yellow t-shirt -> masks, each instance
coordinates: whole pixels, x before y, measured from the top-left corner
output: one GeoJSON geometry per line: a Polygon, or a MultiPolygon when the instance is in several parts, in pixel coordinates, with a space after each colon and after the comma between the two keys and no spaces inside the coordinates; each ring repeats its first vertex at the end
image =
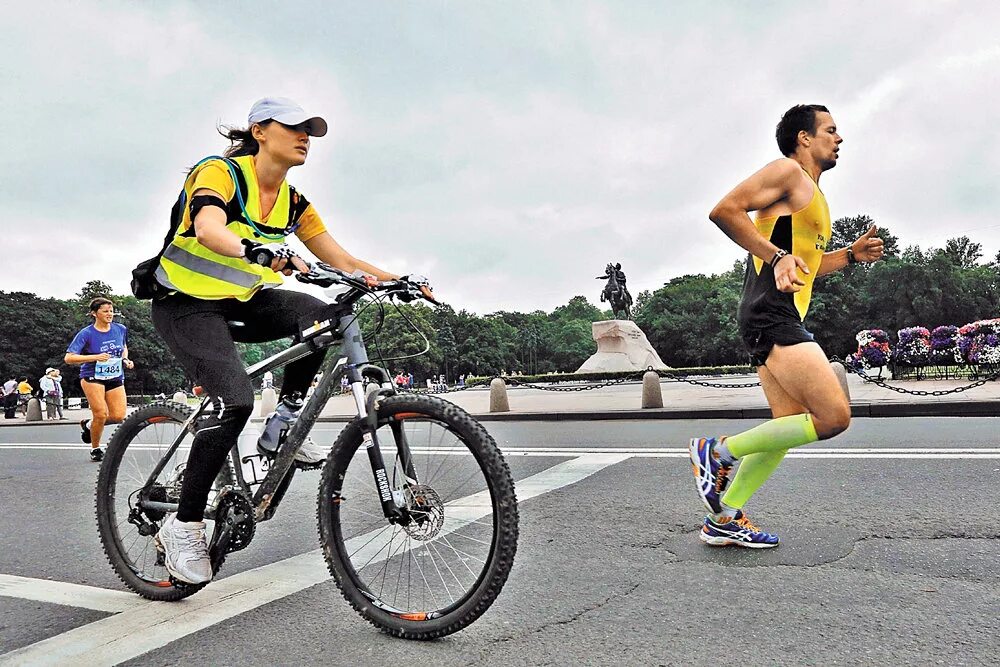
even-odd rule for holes
{"type": "Polygon", "coordinates": [[[33,389],[29,383],[25,382],[18,383],[17,391],[21,394],[30,394],[33,389]]]}
{"type": "MultiPolygon", "coordinates": [[[[191,192],[195,192],[199,189],[208,189],[220,195],[228,204],[236,194],[236,186],[226,164],[219,160],[210,160],[197,168],[193,175],[194,179],[191,192]]],[[[299,225],[295,232],[296,236],[304,242],[326,231],[326,227],[313,205],[309,203],[299,219],[299,225]]],[[[245,204],[249,215],[256,220],[266,224],[270,215],[259,217],[259,202],[247,201],[245,204]]],[[[251,191],[257,191],[257,187],[252,187],[251,191]]],[[[300,193],[295,193],[297,197],[302,197],[300,193]]]]}

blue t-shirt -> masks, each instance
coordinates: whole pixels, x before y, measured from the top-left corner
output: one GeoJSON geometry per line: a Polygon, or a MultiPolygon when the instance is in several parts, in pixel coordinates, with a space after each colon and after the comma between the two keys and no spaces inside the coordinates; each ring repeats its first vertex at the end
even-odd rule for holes
{"type": "Polygon", "coordinates": [[[124,379],[124,370],[122,359],[127,341],[127,330],[125,326],[112,321],[110,330],[106,332],[101,332],[91,325],[79,331],[67,349],[68,353],[88,355],[107,353],[111,356],[106,362],[87,362],[81,365],[80,378],[103,380],[124,379]]]}

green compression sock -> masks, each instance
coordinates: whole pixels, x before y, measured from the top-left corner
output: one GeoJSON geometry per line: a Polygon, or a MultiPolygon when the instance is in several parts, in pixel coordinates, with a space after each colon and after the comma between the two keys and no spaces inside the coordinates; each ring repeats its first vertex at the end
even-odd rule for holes
{"type": "Polygon", "coordinates": [[[788,450],[778,450],[780,451],[764,452],[750,454],[741,460],[736,474],[722,499],[722,504],[726,507],[737,509],[742,508],[750,498],[764,483],[771,475],[778,466],[788,450]]]}
{"type": "Polygon", "coordinates": [[[811,414],[791,415],[774,419],[737,435],[726,437],[725,446],[734,457],[741,459],[749,454],[781,451],[817,441],[818,437],[813,422],[811,414]]]}

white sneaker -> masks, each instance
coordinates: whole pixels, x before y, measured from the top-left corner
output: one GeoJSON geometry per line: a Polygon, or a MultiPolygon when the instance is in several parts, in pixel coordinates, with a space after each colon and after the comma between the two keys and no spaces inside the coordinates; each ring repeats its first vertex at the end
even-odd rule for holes
{"type": "Polygon", "coordinates": [[[330,448],[325,449],[313,441],[311,437],[307,436],[295,456],[296,461],[310,466],[322,463],[326,458],[330,448]]]}
{"type": "Polygon", "coordinates": [[[176,520],[176,513],[170,513],[155,536],[156,549],[165,552],[165,563],[167,571],[178,580],[192,584],[200,584],[210,581],[213,576],[211,562],[209,556],[204,522],[180,522],[176,520]]]}

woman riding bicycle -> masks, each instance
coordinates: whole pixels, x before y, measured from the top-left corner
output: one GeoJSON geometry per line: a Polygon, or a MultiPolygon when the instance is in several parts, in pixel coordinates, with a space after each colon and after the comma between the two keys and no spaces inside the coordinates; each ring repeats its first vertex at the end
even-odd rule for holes
{"type": "MultiPolygon", "coordinates": [[[[178,580],[194,584],[210,581],[212,574],[203,519],[209,491],[254,407],[254,390],[234,342],[264,342],[294,335],[300,319],[324,306],[323,302],[305,293],[275,289],[293,270],[308,271],[308,266],[283,240],[293,232],[319,260],[347,272],[361,271],[383,281],[399,277],[352,256],[330,236],[313,205],[284,179],[289,169],[305,163],[312,137],[323,137],[327,131],[326,120],[309,114],[288,98],[263,98],[251,106],[246,129],[227,128],[225,135],[231,142],[225,158],[204,160],[193,168],[184,183],[187,205],[173,241],[166,247],[156,271],[156,280],[171,293],[153,301],[152,315],[155,328],[190,376],[197,380],[214,405],[210,415],[200,421],[185,470],[177,514],[169,514],[157,534],[157,545],[165,551],[166,570],[178,580]],[[243,323],[230,329],[229,321],[243,323]]],[[[287,365],[279,397],[305,394],[325,354],[320,350],[287,365]]],[[[305,464],[319,463],[327,452],[307,440],[295,458],[305,464]]]]}

